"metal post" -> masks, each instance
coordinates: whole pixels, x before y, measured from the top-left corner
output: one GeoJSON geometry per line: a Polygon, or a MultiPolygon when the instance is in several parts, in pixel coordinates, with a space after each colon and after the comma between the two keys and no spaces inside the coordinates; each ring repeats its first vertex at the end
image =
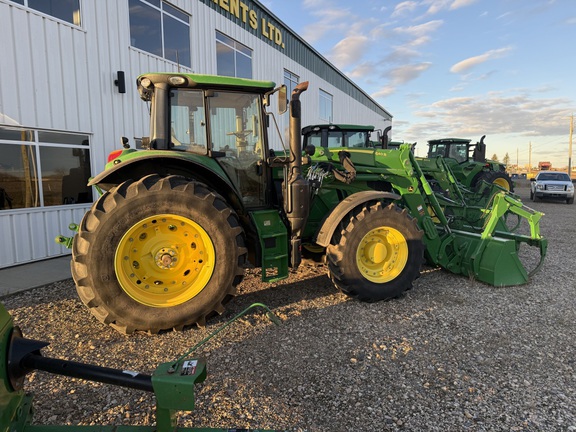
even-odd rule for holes
{"type": "Polygon", "coordinates": [[[572,114],[570,118],[570,127],[569,142],[568,163],[568,174],[572,179],[572,161],[571,163],[572,155],[572,139],[573,133],[574,119],[574,115],[572,114]]]}

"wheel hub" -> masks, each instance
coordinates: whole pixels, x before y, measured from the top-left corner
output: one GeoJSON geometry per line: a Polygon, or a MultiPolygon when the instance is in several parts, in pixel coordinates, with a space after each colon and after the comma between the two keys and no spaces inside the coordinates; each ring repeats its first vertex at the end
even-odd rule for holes
{"type": "Polygon", "coordinates": [[[390,227],[381,227],[372,230],[365,235],[359,244],[356,255],[356,261],[359,270],[364,277],[374,283],[385,283],[397,278],[406,265],[408,258],[408,245],[405,238],[400,231],[390,227]]]}
{"type": "Polygon", "coordinates": [[[498,178],[494,180],[494,184],[495,184],[507,190],[510,190],[510,186],[507,180],[503,178],[498,178]]]}
{"type": "Polygon", "coordinates": [[[171,307],[184,303],[199,294],[210,280],[214,271],[216,256],[214,246],[208,233],[197,223],[187,218],[171,214],[161,214],[152,216],[141,220],[128,229],[118,244],[114,260],[117,279],[122,289],[135,301],[153,307],[171,307]]]}
{"type": "Polygon", "coordinates": [[[157,266],[161,269],[165,269],[174,268],[178,260],[177,255],[177,251],[171,248],[162,248],[155,254],[155,261],[157,266]]]}

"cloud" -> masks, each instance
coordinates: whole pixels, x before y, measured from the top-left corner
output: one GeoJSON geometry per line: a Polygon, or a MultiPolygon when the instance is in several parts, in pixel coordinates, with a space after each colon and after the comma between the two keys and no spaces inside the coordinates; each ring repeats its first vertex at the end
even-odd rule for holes
{"type": "Polygon", "coordinates": [[[313,8],[313,9],[322,8],[326,6],[327,6],[326,0],[303,0],[303,7],[308,9],[313,8]]]}
{"type": "Polygon", "coordinates": [[[469,6],[477,1],[478,0],[456,0],[450,5],[449,9],[451,10],[455,10],[460,8],[463,7],[469,6]]]}
{"type": "Polygon", "coordinates": [[[396,87],[404,84],[417,78],[428,69],[430,68],[432,64],[427,62],[421,62],[423,63],[404,65],[394,68],[384,73],[383,76],[389,78],[389,83],[381,88],[372,95],[373,98],[381,98],[389,95],[394,92],[396,87]]]}
{"type": "Polygon", "coordinates": [[[396,5],[396,6],[394,10],[391,15],[392,18],[398,17],[414,11],[417,8],[418,4],[416,1],[405,1],[396,5]]]}
{"type": "MultiPolygon", "coordinates": [[[[305,0],[304,5],[307,9],[311,9],[310,14],[319,18],[314,23],[305,27],[302,32],[302,37],[309,43],[313,43],[325,37],[330,32],[342,34],[350,29],[351,14],[350,10],[346,9],[329,7],[324,0],[305,0]]],[[[351,21],[357,21],[355,19],[351,21]]]]}
{"type": "Polygon", "coordinates": [[[370,78],[378,75],[378,65],[373,62],[364,62],[359,64],[355,66],[349,74],[350,77],[354,79],[363,79],[367,81],[365,82],[369,82],[372,80],[370,78]]]}
{"type": "Polygon", "coordinates": [[[401,36],[407,36],[416,39],[424,37],[429,37],[429,35],[437,30],[443,25],[444,21],[442,20],[434,20],[418,25],[411,26],[405,27],[397,27],[393,29],[394,33],[401,36]]]}
{"type": "Polygon", "coordinates": [[[498,49],[488,51],[481,55],[468,58],[453,65],[450,69],[451,72],[456,73],[463,73],[476,66],[490,60],[502,57],[509,53],[512,49],[511,47],[506,47],[498,49]]]}
{"type": "Polygon", "coordinates": [[[384,58],[384,63],[403,64],[414,61],[414,59],[421,57],[421,53],[413,49],[408,45],[405,46],[401,46],[395,47],[393,51],[388,55],[384,58]]]}
{"type": "Polygon", "coordinates": [[[441,12],[444,10],[455,10],[460,8],[470,6],[478,0],[422,0],[421,4],[428,7],[425,15],[433,15],[441,12]]]}
{"type": "Polygon", "coordinates": [[[421,3],[424,5],[428,5],[428,9],[426,13],[426,14],[431,15],[437,14],[443,10],[448,9],[450,5],[452,2],[452,0],[428,0],[421,3]]]}
{"type": "Polygon", "coordinates": [[[544,137],[566,135],[568,120],[566,120],[572,101],[567,98],[534,98],[530,94],[519,91],[515,93],[507,94],[496,92],[485,95],[444,99],[428,105],[423,106],[415,111],[415,116],[423,121],[411,125],[403,131],[404,139],[416,140],[437,138],[443,136],[472,137],[485,135],[509,134],[523,137],[527,140],[537,137],[544,137]]]}
{"type": "Polygon", "coordinates": [[[467,74],[461,76],[461,81],[453,86],[449,91],[454,92],[462,91],[468,87],[471,83],[475,82],[484,81],[488,79],[497,73],[497,71],[493,70],[479,75],[475,75],[471,73],[467,74]]]}
{"type": "Polygon", "coordinates": [[[398,84],[404,84],[410,81],[415,79],[428,69],[433,64],[426,62],[421,63],[417,64],[406,65],[398,67],[390,71],[389,75],[393,83],[398,84]]]}
{"type": "Polygon", "coordinates": [[[356,35],[352,36],[349,36],[336,43],[328,57],[337,67],[344,68],[353,64],[359,61],[367,50],[370,41],[366,36],[360,35],[356,35]]]}

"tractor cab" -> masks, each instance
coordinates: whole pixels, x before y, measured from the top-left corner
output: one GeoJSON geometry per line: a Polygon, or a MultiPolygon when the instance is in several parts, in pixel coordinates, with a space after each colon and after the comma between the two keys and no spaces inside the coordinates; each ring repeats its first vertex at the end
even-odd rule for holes
{"type": "MultiPolygon", "coordinates": [[[[270,95],[277,90],[273,82],[192,74],[155,73],[141,75],[136,82],[141,99],[150,103],[150,136],[142,139],[143,146],[149,153],[150,160],[159,157],[169,159],[169,163],[156,163],[157,167],[178,174],[188,171],[193,164],[198,166],[193,169],[198,178],[211,183],[215,172],[233,189],[245,208],[256,208],[266,206],[270,181],[265,169],[269,145],[266,130],[268,115],[265,108],[269,105],[270,95]],[[218,165],[220,169],[215,169],[214,162],[218,165]]],[[[278,112],[286,112],[285,86],[280,94],[278,112]]],[[[110,168],[122,161],[122,166],[126,163],[124,159],[109,158],[110,168]]],[[[135,163],[143,167],[142,157],[134,156],[135,163]]],[[[130,151],[122,151],[115,157],[124,156],[130,151]]],[[[107,170],[106,175],[110,177],[111,172],[107,170]]]]}
{"type": "Polygon", "coordinates": [[[429,147],[428,158],[434,158],[440,156],[444,158],[448,158],[453,159],[460,163],[468,162],[469,158],[469,148],[475,146],[470,144],[471,140],[467,139],[451,138],[441,139],[428,141],[429,147]]]}
{"type": "Polygon", "coordinates": [[[242,198],[245,206],[250,207],[262,206],[265,202],[265,184],[260,170],[265,156],[264,151],[266,147],[262,109],[261,95],[253,93],[232,91],[207,91],[187,89],[173,89],[169,98],[170,116],[170,149],[212,156],[224,170],[242,198]]]}
{"type": "Polygon", "coordinates": [[[428,141],[429,147],[428,158],[433,158],[439,156],[456,160],[460,164],[467,162],[476,162],[485,163],[486,159],[486,145],[484,142],[485,135],[476,143],[471,145],[471,140],[467,139],[453,138],[447,138],[428,141]]]}
{"type": "Polygon", "coordinates": [[[323,125],[313,125],[307,126],[302,129],[303,141],[303,149],[310,145],[315,147],[332,148],[374,148],[377,144],[369,140],[374,130],[374,126],[368,125],[344,125],[327,124],[323,125]]]}

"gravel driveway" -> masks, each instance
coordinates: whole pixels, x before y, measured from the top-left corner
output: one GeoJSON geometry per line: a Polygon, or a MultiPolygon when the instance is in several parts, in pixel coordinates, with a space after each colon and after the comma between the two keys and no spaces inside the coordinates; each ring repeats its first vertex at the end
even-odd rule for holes
{"type": "MultiPolygon", "coordinates": [[[[258,271],[250,271],[240,288],[240,295],[229,304],[226,314],[209,322],[206,328],[156,335],[138,334],[126,337],[99,323],[78,300],[71,280],[1,299],[27,337],[52,342],[43,351],[46,355],[151,374],[157,364],[172,360],[253,302],[264,302],[284,321],[280,327],[269,322],[260,311],[252,312],[200,349],[199,353],[208,358],[208,379],[197,387],[197,410],[181,416],[181,426],[264,428],[299,431],[465,431],[576,431],[576,302],[574,294],[576,283],[576,206],[553,202],[529,203],[527,186],[516,188],[527,205],[546,213],[541,222],[541,231],[550,241],[544,268],[526,286],[497,288],[427,267],[411,291],[400,299],[373,304],[359,303],[337,292],[326,277],[324,267],[306,263],[287,280],[273,285],[261,284],[258,271]]],[[[129,424],[148,425],[154,423],[154,397],[147,393],[34,372],[25,387],[35,393],[35,424],[129,424]]]]}

